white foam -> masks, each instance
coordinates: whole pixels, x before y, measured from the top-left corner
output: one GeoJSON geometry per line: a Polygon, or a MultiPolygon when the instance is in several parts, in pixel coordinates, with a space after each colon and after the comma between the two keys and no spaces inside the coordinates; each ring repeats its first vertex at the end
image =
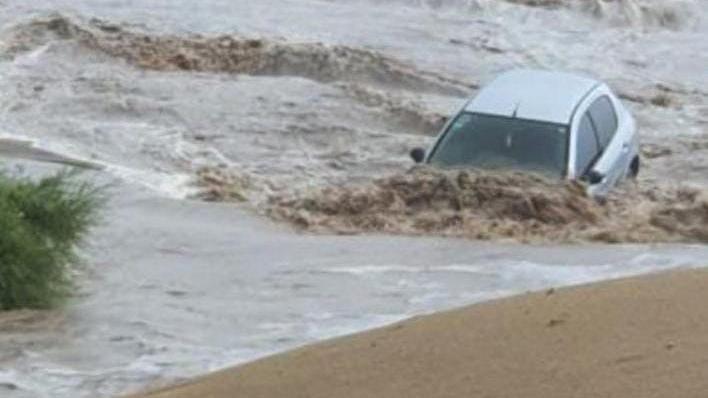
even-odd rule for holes
{"type": "Polygon", "coordinates": [[[398,273],[414,273],[427,272],[428,267],[420,267],[397,265],[366,265],[362,266],[338,267],[330,267],[319,270],[320,272],[338,274],[336,273],[355,275],[360,276],[373,274],[398,273]]]}
{"type": "Polygon", "coordinates": [[[320,340],[354,333],[391,324],[408,318],[409,314],[374,314],[362,316],[364,317],[354,319],[346,317],[340,317],[336,318],[330,323],[324,325],[320,322],[316,322],[308,323],[306,335],[309,340],[320,340]]]}
{"type": "Polygon", "coordinates": [[[504,279],[504,283],[512,286],[525,286],[530,289],[551,286],[568,286],[639,275],[662,270],[684,267],[688,265],[681,262],[667,261],[648,264],[644,262],[636,262],[636,258],[625,263],[594,265],[566,266],[550,265],[524,261],[499,267],[499,276],[504,279]]]}
{"type": "Polygon", "coordinates": [[[31,67],[36,65],[42,62],[41,57],[48,52],[53,43],[48,43],[37,48],[29,52],[20,55],[15,58],[13,62],[15,66],[24,67],[31,67]]]}
{"type": "Polygon", "coordinates": [[[184,199],[195,194],[197,191],[196,187],[192,184],[193,179],[191,175],[183,173],[171,173],[141,170],[119,165],[104,163],[105,170],[119,178],[139,185],[170,198],[179,199],[184,199]]]}
{"type": "Polygon", "coordinates": [[[392,273],[465,273],[485,275],[495,273],[490,266],[485,266],[466,264],[462,264],[452,263],[454,264],[435,266],[417,266],[393,265],[370,265],[343,267],[330,267],[318,270],[324,273],[333,273],[357,275],[359,276],[392,273]]]}

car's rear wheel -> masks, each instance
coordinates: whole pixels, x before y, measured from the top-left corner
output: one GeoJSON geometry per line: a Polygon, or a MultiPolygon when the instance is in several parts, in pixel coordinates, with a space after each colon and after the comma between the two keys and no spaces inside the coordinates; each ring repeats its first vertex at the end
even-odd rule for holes
{"type": "Polygon", "coordinates": [[[629,172],[629,177],[632,179],[636,179],[638,176],[640,169],[640,159],[637,155],[632,161],[630,165],[629,172]]]}

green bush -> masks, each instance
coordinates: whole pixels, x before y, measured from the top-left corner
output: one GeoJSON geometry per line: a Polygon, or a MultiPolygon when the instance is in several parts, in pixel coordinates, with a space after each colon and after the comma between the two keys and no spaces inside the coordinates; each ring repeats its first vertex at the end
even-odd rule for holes
{"type": "Polygon", "coordinates": [[[97,218],[97,212],[103,201],[101,190],[87,183],[78,181],[74,172],[64,171],[36,181],[25,177],[12,177],[5,173],[0,173],[0,311],[23,308],[48,308],[54,306],[69,294],[71,286],[70,265],[76,261],[75,249],[97,218]]]}

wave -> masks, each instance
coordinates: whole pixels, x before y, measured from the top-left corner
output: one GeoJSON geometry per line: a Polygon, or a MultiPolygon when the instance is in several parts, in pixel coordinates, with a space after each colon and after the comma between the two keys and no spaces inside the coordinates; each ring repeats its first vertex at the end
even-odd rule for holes
{"type": "Polygon", "coordinates": [[[286,221],[302,229],[318,232],[354,233],[373,232],[454,236],[478,239],[507,239],[523,242],[572,242],[576,241],[629,242],[708,242],[708,196],[703,190],[688,188],[639,190],[626,187],[601,204],[587,195],[583,185],[573,182],[556,182],[531,174],[470,171],[443,171],[421,168],[409,172],[375,180],[368,184],[331,187],[285,197],[277,196],[270,199],[268,214],[278,220],[286,221]]]}
{"type": "Polygon", "coordinates": [[[471,85],[438,74],[419,70],[412,66],[374,51],[345,46],[316,43],[298,43],[276,40],[247,38],[233,35],[208,36],[196,35],[161,35],[127,29],[123,26],[96,19],[86,21],[70,18],[61,14],[53,14],[16,25],[9,33],[5,45],[5,53],[10,55],[30,50],[55,39],[72,40],[85,48],[124,60],[130,64],[143,69],[159,71],[186,71],[276,76],[297,76],[324,83],[339,82],[357,82],[458,96],[466,96],[471,85]]]}
{"type": "Polygon", "coordinates": [[[512,5],[555,11],[569,10],[617,25],[628,25],[634,27],[649,27],[653,26],[674,29],[684,28],[697,18],[696,10],[700,11],[700,0],[505,0],[501,1],[493,0],[392,0],[399,4],[417,8],[423,8],[431,10],[476,13],[484,12],[494,8],[501,12],[512,5]]]}
{"type": "Polygon", "coordinates": [[[700,6],[693,0],[586,0],[575,3],[574,7],[587,12],[598,18],[611,21],[620,24],[638,27],[656,26],[673,29],[678,29],[686,26],[695,17],[695,12],[700,6]]]}

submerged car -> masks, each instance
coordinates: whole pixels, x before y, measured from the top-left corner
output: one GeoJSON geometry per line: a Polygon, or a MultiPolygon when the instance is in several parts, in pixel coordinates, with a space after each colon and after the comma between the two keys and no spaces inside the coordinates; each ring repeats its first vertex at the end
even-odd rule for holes
{"type": "Polygon", "coordinates": [[[640,166],[638,135],[634,118],[606,84],[589,78],[567,73],[536,70],[514,70],[500,75],[465,104],[461,110],[447,122],[429,153],[419,147],[410,152],[416,162],[442,167],[469,167],[481,169],[507,169],[536,172],[556,178],[577,179],[587,182],[589,193],[594,196],[605,196],[620,180],[637,177],[640,166]]]}

